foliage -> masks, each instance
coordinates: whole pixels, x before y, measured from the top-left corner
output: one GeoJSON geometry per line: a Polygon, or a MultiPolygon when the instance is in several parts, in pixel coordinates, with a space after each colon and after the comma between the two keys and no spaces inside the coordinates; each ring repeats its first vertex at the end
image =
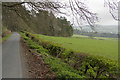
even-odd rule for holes
{"type": "Polygon", "coordinates": [[[43,58],[45,62],[45,63],[51,66],[50,70],[53,72],[53,71],[57,73],[56,74],[59,76],[57,78],[63,79],[68,78],[84,78],[84,76],[79,76],[81,75],[77,74],[77,71],[67,64],[62,61],[61,59],[57,58],[56,58],[52,56],[47,53],[48,51],[41,46],[35,42],[34,42],[28,37],[26,40],[26,35],[22,33],[21,34],[24,40],[30,47],[30,48],[35,49],[39,54],[40,52],[40,56],[41,54],[43,58]]]}
{"type": "MultiPolygon", "coordinates": [[[[72,26],[69,24],[68,23],[67,19],[64,24],[66,25],[61,24],[63,23],[59,23],[60,21],[56,18],[52,12],[48,13],[50,12],[43,10],[39,10],[37,14],[36,12],[33,17],[33,15],[31,15],[31,12],[27,10],[24,6],[20,5],[16,5],[18,6],[15,6],[13,10],[8,7],[3,6],[2,9],[3,16],[2,14],[3,21],[3,25],[7,26],[8,29],[15,32],[17,31],[18,32],[22,31],[22,30],[31,32],[32,33],[37,33],[46,35],[59,36],[72,36],[73,32],[72,26]],[[18,10],[16,10],[14,11],[15,8],[16,9],[18,10]]],[[[11,5],[16,3],[6,2],[2,4],[5,5],[11,5]]]]}
{"type": "MultiPolygon", "coordinates": [[[[59,17],[61,18],[57,18],[58,27],[59,25],[61,27],[61,31],[63,36],[72,36],[73,32],[72,26],[69,21],[66,21],[68,20],[64,17],[59,17]],[[67,35],[67,33],[68,33],[68,34],[67,35]]],[[[59,34],[60,34],[60,33],[59,32],[59,34]]]]}
{"type": "Polygon", "coordinates": [[[92,56],[86,56],[86,57],[82,63],[82,65],[79,69],[79,73],[81,74],[85,74],[90,77],[95,78],[102,78],[100,77],[105,78],[112,78],[116,76],[112,76],[117,72],[118,66],[118,64],[113,61],[102,57],[92,56]]]}
{"type": "Polygon", "coordinates": [[[3,34],[7,31],[8,31],[6,27],[4,26],[2,26],[2,34],[3,34]]]}
{"type": "Polygon", "coordinates": [[[120,76],[116,75],[120,73],[116,70],[120,69],[119,67],[118,69],[118,65],[117,62],[114,61],[106,58],[97,56],[90,55],[86,54],[88,55],[82,55],[81,53],[77,54],[75,53],[77,52],[61,47],[63,46],[58,45],[55,43],[47,41],[42,40],[41,38],[33,34],[26,32],[25,33],[24,35],[26,36],[25,34],[29,34],[29,40],[27,40],[28,44],[31,46],[32,43],[32,47],[30,48],[36,49],[36,51],[44,55],[45,56],[44,58],[45,62],[51,66],[51,71],[55,71],[61,79],[62,78],[70,78],[83,77],[85,76],[89,78],[116,78],[120,76]],[[31,38],[34,37],[34,38],[32,41],[31,38]],[[44,44],[41,43],[45,42],[44,43],[44,44]],[[34,43],[34,47],[33,45],[34,43]],[[59,54],[59,58],[58,56],[59,54]],[[39,47],[40,46],[42,47],[39,47]]]}
{"type": "Polygon", "coordinates": [[[11,33],[6,36],[2,38],[2,43],[3,43],[13,34],[11,33]]]}

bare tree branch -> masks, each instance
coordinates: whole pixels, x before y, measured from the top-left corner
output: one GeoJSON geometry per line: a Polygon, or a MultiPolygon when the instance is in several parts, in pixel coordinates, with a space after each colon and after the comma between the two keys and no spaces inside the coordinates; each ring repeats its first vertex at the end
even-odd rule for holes
{"type": "Polygon", "coordinates": [[[80,26],[80,20],[86,21],[94,31],[95,22],[98,21],[98,17],[97,17],[96,13],[94,13],[90,11],[89,10],[87,7],[88,6],[84,4],[86,3],[81,2],[78,0],[69,0],[70,7],[73,15],[76,19],[77,22],[80,26]]]}
{"type": "Polygon", "coordinates": [[[11,4],[4,2],[5,3],[1,5],[7,7],[17,7],[15,6],[20,5],[26,3],[26,2],[14,3],[13,1],[13,4],[9,3],[11,4]]]}
{"type": "Polygon", "coordinates": [[[46,1],[32,2],[25,2],[13,3],[7,4],[9,3],[3,4],[3,6],[11,8],[18,6],[16,5],[21,5],[26,3],[28,3],[26,4],[30,6],[32,10],[38,11],[42,9],[43,10],[52,11],[54,13],[58,13],[67,15],[66,14],[66,13],[62,11],[60,10],[62,9],[70,10],[68,9],[70,9],[74,18],[72,19],[75,19],[79,26],[81,22],[80,20],[87,22],[91,27],[93,30],[94,25],[98,18],[96,14],[97,13],[93,13],[90,11],[89,10],[85,4],[85,3],[82,2],[78,0],[69,0],[69,5],[67,5],[63,3],[57,1],[57,2],[45,0],[46,1]]]}
{"type": "Polygon", "coordinates": [[[120,21],[120,19],[118,17],[118,0],[104,0],[104,3],[105,7],[109,7],[109,11],[112,16],[115,20],[120,21]]]}
{"type": "MultiPolygon", "coordinates": [[[[15,7],[15,6],[27,3],[32,8],[35,10],[37,10],[37,11],[41,9],[43,10],[47,10],[52,11],[56,13],[58,13],[67,14],[63,12],[59,9],[62,8],[70,8],[72,12],[72,14],[76,20],[79,25],[80,23],[79,19],[80,20],[87,21],[90,26],[93,26],[95,22],[98,19],[95,13],[92,13],[92,12],[88,10],[87,6],[84,4],[86,3],[84,3],[79,0],[69,0],[69,6],[66,5],[62,3],[57,1],[57,2],[46,0],[42,1],[34,2],[24,2],[14,3],[13,1],[13,4],[10,4],[6,3],[8,4],[3,4],[3,6],[10,7],[15,7]]],[[[118,10],[118,5],[117,0],[104,0],[105,7],[106,6],[110,7],[109,8],[109,11],[112,16],[115,20],[120,20],[116,14],[118,10]]]]}

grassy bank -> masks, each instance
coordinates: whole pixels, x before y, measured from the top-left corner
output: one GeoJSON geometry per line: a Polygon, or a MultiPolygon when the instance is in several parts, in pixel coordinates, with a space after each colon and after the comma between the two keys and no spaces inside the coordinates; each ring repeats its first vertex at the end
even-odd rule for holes
{"type": "Polygon", "coordinates": [[[26,32],[24,33],[25,32],[21,33],[21,34],[24,40],[29,46],[32,50],[33,49],[39,54],[43,56],[45,63],[49,64],[51,67],[51,71],[56,72],[57,76],[57,78],[114,78],[118,77],[117,72],[118,74],[117,69],[118,67],[117,62],[114,61],[103,57],[96,56],[92,56],[87,54],[83,54],[69,49],[67,48],[65,48],[58,44],[45,39],[43,35],[37,35],[26,32]]]}
{"type": "Polygon", "coordinates": [[[4,43],[8,38],[9,40],[9,38],[12,34],[11,32],[10,34],[6,35],[8,36],[2,37],[2,43],[4,43]]]}
{"type": "MultiPolygon", "coordinates": [[[[51,72],[55,72],[57,74],[56,78],[64,79],[67,78],[85,78],[85,76],[79,75],[77,71],[77,70],[74,69],[66,63],[65,63],[60,59],[50,55],[48,50],[44,48],[37,43],[30,39],[30,37],[27,37],[25,34],[21,33],[23,40],[28,44],[30,48],[35,50],[37,54],[38,52],[40,56],[41,54],[43,58],[45,62],[45,63],[51,66],[50,70],[51,72]]],[[[46,74],[46,76],[50,76],[48,75],[46,74]]]]}

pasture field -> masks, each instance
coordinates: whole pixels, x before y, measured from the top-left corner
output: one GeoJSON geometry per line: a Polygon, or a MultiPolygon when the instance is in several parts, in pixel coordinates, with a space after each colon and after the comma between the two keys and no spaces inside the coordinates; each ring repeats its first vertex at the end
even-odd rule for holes
{"type": "Polygon", "coordinates": [[[70,49],[78,52],[85,53],[92,55],[96,55],[101,56],[115,60],[118,60],[118,40],[116,39],[111,39],[107,38],[101,39],[99,36],[99,39],[90,39],[88,36],[87,38],[82,36],[80,38],[80,35],[78,39],[78,37],[66,37],[68,38],[64,37],[57,37],[49,36],[34,34],[37,36],[41,38],[42,39],[54,42],[60,44],[62,44],[60,45],[66,48],[69,48],[70,49]]]}
{"type": "Polygon", "coordinates": [[[35,53],[42,57],[44,59],[45,63],[51,66],[50,69],[50,73],[53,72],[55,72],[58,78],[74,78],[72,79],[81,78],[104,78],[119,77],[118,72],[118,66],[117,58],[116,54],[106,54],[106,52],[111,52],[111,49],[115,50],[116,45],[116,41],[114,40],[106,40],[85,38],[81,37],[83,38],[64,37],[57,37],[41,35],[36,34],[32,34],[28,32],[21,32],[21,35],[25,43],[27,43],[30,49],[35,50],[35,53]],[[108,46],[105,45],[105,48],[109,48],[109,51],[105,50],[106,49],[101,48],[104,43],[106,43],[108,46]],[[100,51],[99,48],[103,49],[103,53],[101,54],[96,54],[101,52],[100,51]],[[93,52],[97,52],[93,55],[92,50],[93,49],[94,49],[93,52]],[[105,56],[105,58],[101,57],[98,56],[105,56]],[[96,43],[94,44],[89,44],[91,43],[96,43]],[[61,45],[61,46],[59,45],[60,43],[61,45]],[[80,51],[84,50],[83,51],[83,52],[80,51]],[[85,48],[86,50],[83,49],[85,48]],[[74,50],[69,50],[72,49],[74,50]],[[88,53],[90,54],[85,54],[88,53]],[[111,59],[106,59],[109,58],[111,59]],[[101,71],[100,73],[98,72],[101,71]],[[113,75],[115,76],[110,76],[113,75]],[[90,55],[91,53],[92,55],[90,55]]]}
{"type": "MultiPolygon", "coordinates": [[[[118,38],[114,38],[102,37],[92,37],[96,39],[100,39],[103,40],[101,39],[106,40],[118,40],[118,38]]],[[[77,35],[75,34],[71,37],[78,38],[89,38],[89,36],[81,35],[77,35]]]]}

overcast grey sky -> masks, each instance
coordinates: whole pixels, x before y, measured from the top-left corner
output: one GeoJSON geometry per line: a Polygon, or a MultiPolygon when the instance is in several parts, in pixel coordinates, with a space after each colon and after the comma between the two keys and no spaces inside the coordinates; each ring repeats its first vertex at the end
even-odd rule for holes
{"type": "Polygon", "coordinates": [[[104,0],[88,0],[88,3],[87,3],[90,9],[98,14],[98,18],[99,16],[101,18],[99,23],[97,24],[106,25],[116,25],[119,23],[117,21],[113,19],[109,12],[109,8],[108,7],[104,7],[104,0]]]}
{"type": "MultiPolygon", "coordinates": [[[[104,0],[86,0],[86,3],[89,9],[94,12],[97,13],[97,14],[99,18],[99,22],[95,23],[97,24],[104,25],[118,25],[118,21],[114,20],[110,13],[109,12],[109,8],[108,7],[104,7],[104,0]]],[[[69,16],[66,16],[68,20],[72,22],[73,18],[69,16]]],[[[60,1],[66,2],[69,0],[62,0],[60,1]]],[[[65,12],[68,13],[69,15],[69,12],[65,12]]],[[[87,23],[83,24],[86,25],[86,24],[87,23]]],[[[58,1],[59,1],[60,0],[58,0],[58,1]]],[[[63,15],[62,14],[62,16],[63,16],[63,15]]]]}
{"type": "MultiPolygon", "coordinates": [[[[97,13],[99,18],[100,18],[98,23],[96,24],[105,25],[118,25],[118,22],[112,18],[112,17],[109,12],[109,8],[105,7],[104,6],[104,0],[80,0],[82,1],[86,1],[87,4],[89,9],[92,11],[97,13]]],[[[64,16],[67,17],[68,20],[72,22],[73,22],[73,17],[69,16],[64,16]]],[[[68,0],[57,0],[55,1],[59,1],[64,3],[68,3],[68,0]]],[[[67,12],[70,16],[70,12],[67,11],[66,14],[67,12]]],[[[10,0],[13,1],[20,1],[18,0],[10,0]]],[[[3,0],[6,1],[11,1],[9,0],[3,0]]],[[[61,16],[63,16],[62,13],[61,16]]],[[[21,0],[23,1],[25,0],[21,0]]],[[[53,1],[51,0],[49,0],[51,1],[53,1]]],[[[86,25],[85,23],[84,25],[86,25]]],[[[28,0],[28,1],[29,1],[30,0],[28,0]]],[[[35,0],[33,0],[33,1],[34,1],[35,0]]],[[[38,0],[36,0],[36,1],[37,1],[38,0]]],[[[53,0],[54,1],[56,0],[53,0]]]]}

